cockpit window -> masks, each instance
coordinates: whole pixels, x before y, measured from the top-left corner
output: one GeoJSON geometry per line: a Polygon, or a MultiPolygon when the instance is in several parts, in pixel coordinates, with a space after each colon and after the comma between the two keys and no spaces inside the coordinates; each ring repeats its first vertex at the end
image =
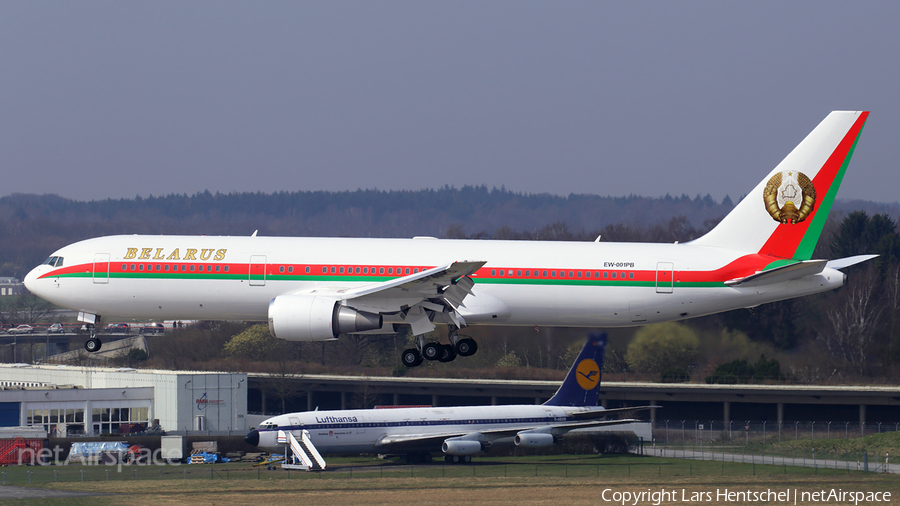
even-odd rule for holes
{"type": "Polygon", "coordinates": [[[270,430],[277,429],[278,425],[272,422],[265,422],[260,425],[261,430],[262,429],[270,430]]]}
{"type": "Polygon", "coordinates": [[[52,256],[45,260],[42,265],[49,265],[53,267],[62,267],[64,258],[62,257],[56,256],[52,256]]]}

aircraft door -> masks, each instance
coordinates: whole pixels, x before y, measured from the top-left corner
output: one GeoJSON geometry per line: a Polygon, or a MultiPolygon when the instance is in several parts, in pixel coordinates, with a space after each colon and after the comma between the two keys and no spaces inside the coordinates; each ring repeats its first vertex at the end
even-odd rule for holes
{"type": "Polygon", "coordinates": [[[656,293],[673,293],[674,285],[674,263],[670,262],[657,262],[656,293]]]}
{"type": "Polygon", "coordinates": [[[93,284],[108,284],[109,280],[109,266],[110,254],[106,253],[96,253],[93,264],[93,284]]]}
{"type": "Polygon", "coordinates": [[[250,286],[265,286],[266,282],[266,264],[267,260],[265,255],[253,255],[250,257],[249,270],[249,282],[250,286]]]}

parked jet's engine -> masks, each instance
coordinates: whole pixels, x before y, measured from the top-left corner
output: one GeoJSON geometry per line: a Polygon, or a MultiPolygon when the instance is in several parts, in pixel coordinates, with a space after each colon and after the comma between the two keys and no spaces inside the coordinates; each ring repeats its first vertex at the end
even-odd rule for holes
{"type": "Polygon", "coordinates": [[[366,331],[382,328],[383,320],[381,315],[356,310],[341,304],[337,299],[312,295],[282,295],[272,299],[269,304],[268,315],[269,329],[271,334],[278,338],[294,341],[320,341],[334,339],[340,334],[366,331]]]}
{"type": "Polygon", "coordinates": [[[515,445],[528,448],[539,448],[552,446],[554,442],[554,436],[550,434],[530,432],[520,432],[515,436],[514,441],[515,445]]]}
{"type": "Polygon", "coordinates": [[[474,455],[478,453],[482,450],[482,445],[479,441],[461,440],[445,440],[442,445],[442,450],[444,454],[458,456],[474,455]]]}

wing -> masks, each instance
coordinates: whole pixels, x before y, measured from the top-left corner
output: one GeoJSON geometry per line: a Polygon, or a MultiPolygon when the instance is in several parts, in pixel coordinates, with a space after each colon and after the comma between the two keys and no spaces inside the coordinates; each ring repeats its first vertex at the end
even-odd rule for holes
{"type": "Polygon", "coordinates": [[[416,450],[427,451],[438,451],[445,440],[465,440],[489,443],[506,438],[508,443],[512,443],[509,439],[522,432],[537,432],[561,436],[572,430],[622,425],[642,421],[637,419],[623,419],[621,420],[612,420],[576,421],[545,425],[525,425],[470,432],[448,432],[433,434],[416,434],[386,435],[375,445],[379,450],[400,452],[416,450]]]}
{"type": "Polygon", "coordinates": [[[311,293],[334,296],[341,300],[343,304],[357,310],[380,314],[399,314],[403,321],[411,325],[415,336],[434,329],[433,321],[440,314],[439,322],[448,320],[461,328],[465,323],[457,309],[464,306],[463,300],[472,294],[473,281],[469,276],[484,265],[486,261],[458,261],[450,264],[436,267],[385,282],[375,283],[347,289],[324,288],[315,290],[311,293]]]}

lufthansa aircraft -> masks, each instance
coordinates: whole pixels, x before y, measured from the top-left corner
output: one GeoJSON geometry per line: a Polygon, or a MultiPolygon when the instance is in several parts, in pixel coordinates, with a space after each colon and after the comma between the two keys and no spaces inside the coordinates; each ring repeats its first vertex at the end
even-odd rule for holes
{"type": "MultiPolygon", "coordinates": [[[[832,112],[709,233],[689,243],[662,244],[465,240],[256,237],[176,236],[109,236],[82,241],[59,249],[26,276],[25,285],[33,293],[57,305],[79,311],[79,319],[94,327],[103,315],[154,320],[267,320],[272,334],[285,340],[316,341],[336,339],[340,334],[393,332],[396,325],[409,325],[418,344],[401,355],[404,365],[416,366],[424,359],[448,361],[475,353],[477,346],[472,339],[460,339],[455,330],[470,325],[621,327],[684,319],[837,289],[846,280],[840,269],[873,257],[865,256],[830,261],[810,259],[868,115],[868,112],[832,112]],[[446,343],[426,342],[423,335],[433,330],[438,323],[451,327],[446,343]]],[[[96,352],[101,344],[93,333],[85,348],[96,352]]]]}
{"type": "Polygon", "coordinates": [[[569,431],[630,424],[638,420],[600,420],[611,414],[643,410],[660,406],[608,409],[597,406],[604,355],[607,338],[604,333],[591,335],[555,395],[543,405],[523,405],[407,408],[300,412],[281,415],[268,419],[246,435],[245,440],[250,444],[271,452],[283,452],[287,445],[295,446],[295,453],[310,455],[311,462],[318,462],[318,468],[325,467],[320,455],[373,454],[406,455],[409,461],[430,461],[432,452],[443,452],[447,461],[466,462],[483,450],[505,444],[533,448],[551,446],[569,431]]]}

